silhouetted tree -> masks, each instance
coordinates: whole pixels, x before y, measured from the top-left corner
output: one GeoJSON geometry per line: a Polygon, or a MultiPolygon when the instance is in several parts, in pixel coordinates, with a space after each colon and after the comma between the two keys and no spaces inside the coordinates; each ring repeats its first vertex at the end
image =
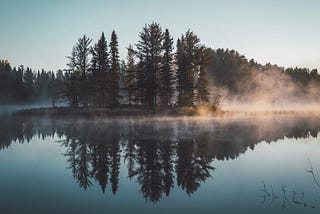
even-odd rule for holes
{"type": "Polygon", "coordinates": [[[137,88],[136,86],[137,82],[135,74],[136,73],[135,68],[135,63],[134,58],[135,54],[133,48],[130,43],[128,48],[127,61],[125,75],[125,80],[126,90],[128,98],[128,103],[130,107],[135,101],[136,90],[137,88]]]}
{"type": "Polygon", "coordinates": [[[143,80],[143,84],[137,86],[143,88],[145,92],[145,97],[142,97],[142,99],[145,99],[145,104],[150,107],[155,107],[157,104],[157,92],[159,89],[159,84],[157,80],[161,67],[162,54],[163,50],[162,47],[162,43],[164,38],[162,30],[159,24],[154,23],[145,26],[142,31],[139,35],[140,39],[139,43],[137,45],[137,50],[138,59],[140,60],[139,65],[139,71],[142,76],[141,80],[143,80]]]}
{"type": "Polygon", "coordinates": [[[176,57],[178,85],[177,84],[178,94],[178,106],[194,106],[195,92],[195,82],[197,78],[197,73],[201,62],[198,58],[203,54],[200,54],[202,50],[200,43],[200,39],[192,31],[188,30],[177,42],[177,50],[176,57]]]}
{"type": "Polygon", "coordinates": [[[164,51],[162,61],[162,66],[159,72],[159,93],[161,104],[161,105],[166,107],[170,105],[174,94],[174,89],[173,58],[173,53],[172,55],[173,47],[173,38],[171,37],[168,29],[166,29],[164,34],[163,47],[162,47],[164,51]]]}
{"type": "Polygon", "coordinates": [[[120,69],[120,63],[118,47],[118,39],[117,35],[114,30],[111,35],[110,48],[110,64],[111,62],[110,75],[109,83],[110,89],[110,107],[114,107],[119,105],[119,89],[120,69]]]}
{"type": "Polygon", "coordinates": [[[210,61],[210,49],[206,49],[205,47],[201,47],[199,51],[200,56],[199,57],[199,63],[200,67],[199,71],[198,78],[196,85],[196,89],[197,93],[196,100],[199,105],[209,103],[209,96],[210,94],[208,90],[208,82],[206,74],[206,67],[209,65],[210,61]]]}
{"type": "Polygon", "coordinates": [[[69,81],[67,89],[68,90],[67,95],[69,99],[71,106],[78,106],[78,102],[79,103],[86,107],[88,106],[89,98],[88,75],[90,67],[89,59],[91,39],[85,35],[79,38],[76,44],[73,48],[71,56],[67,58],[69,58],[69,63],[67,64],[69,67],[69,81]]]}
{"type": "MultiPolygon", "coordinates": [[[[223,86],[229,90],[229,92],[237,94],[241,91],[243,92],[245,88],[243,85],[251,85],[250,78],[252,70],[253,72],[252,66],[258,67],[253,62],[249,63],[247,59],[244,56],[233,50],[223,49],[211,50],[211,61],[208,67],[208,75],[210,75],[210,78],[214,80],[212,84],[214,84],[219,87],[223,86]],[[244,84],[240,84],[242,81],[244,84]]],[[[251,91],[254,87],[252,86],[247,88],[251,91]]]]}
{"type": "Polygon", "coordinates": [[[11,89],[12,94],[12,98],[11,102],[20,102],[24,101],[23,94],[24,87],[23,86],[23,66],[19,66],[17,70],[15,67],[14,67],[12,71],[12,91],[11,89]]]}
{"type": "Polygon", "coordinates": [[[23,77],[24,83],[24,91],[26,99],[29,101],[34,98],[34,96],[33,98],[35,92],[34,83],[34,75],[32,71],[29,67],[27,67],[23,77]]]}
{"type": "Polygon", "coordinates": [[[10,79],[10,75],[11,67],[9,61],[5,60],[1,60],[0,63],[0,103],[2,104],[6,104],[8,101],[8,95],[10,92],[10,83],[11,85],[10,79]]]}
{"type": "Polygon", "coordinates": [[[56,102],[59,101],[64,101],[64,96],[66,89],[66,80],[64,74],[62,70],[58,70],[56,73],[55,78],[53,85],[52,98],[52,106],[55,107],[56,102]]]}
{"type": "Polygon", "coordinates": [[[120,72],[119,89],[119,101],[120,105],[129,103],[128,102],[127,92],[126,81],[126,62],[125,60],[121,60],[120,63],[120,72]]]}
{"type": "Polygon", "coordinates": [[[72,50],[71,56],[68,57],[69,61],[67,65],[68,67],[68,69],[66,75],[66,85],[65,96],[68,100],[70,104],[71,107],[76,107],[79,105],[80,89],[80,72],[77,67],[76,56],[76,49],[74,46],[72,50]]]}
{"type": "Polygon", "coordinates": [[[92,57],[91,61],[92,69],[92,80],[91,82],[93,90],[93,95],[94,105],[100,107],[104,107],[110,104],[110,95],[109,80],[108,75],[110,68],[108,55],[107,42],[105,38],[104,33],[103,32],[99,40],[92,50],[92,57]]]}

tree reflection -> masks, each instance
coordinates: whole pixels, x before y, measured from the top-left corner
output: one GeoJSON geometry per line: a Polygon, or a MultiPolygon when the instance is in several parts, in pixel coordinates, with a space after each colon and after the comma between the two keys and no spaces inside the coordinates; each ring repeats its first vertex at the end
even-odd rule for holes
{"type": "Polygon", "coordinates": [[[92,185],[92,179],[98,182],[101,187],[103,193],[105,192],[108,183],[108,179],[110,176],[110,181],[112,188],[112,192],[115,194],[118,188],[120,161],[119,129],[115,126],[105,127],[95,124],[84,123],[73,126],[68,125],[64,127],[65,129],[64,135],[66,136],[66,140],[62,144],[67,147],[67,151],[64,155],[66,156],[72,170],[73,175],[80,187],[84,188],[85,190],[92,185]]]}
{"type": "Polygon", "coordinates": [[[114,130],[113,134],[117,136],[113,136],[114,138],[113,137],[111,141],[110,156],[110,165],[111,169],[110,178],[111,186],[113,194],[117,193],[119,180],[120,164],[120,153],[119,134],[118,136],[116,130],[114,130]]]}
{"type": "Polygon", "coordinates": [[[193,133],[187,137],[174,135],[174,129],[167,124],[145,123],[112,124],[104,125],[92,123],[84,123],[75,127],[65,126],[64,134],[66,137],[64,144],[67,148],[66,156],[73,174],[80,187],[86,189],[92,185],[92,180],[96,180],[104,193],[109,180],[111,184],[111,189],[114,194],[118,191],[119,176],[121,157],[121,144],[124,151],[123,157],[127,167],[128,173],[128,178],[136,180],[140,187],[140,191],[144,199],[154,203],[160,200],[164,195],[169,196],[171,191],[174,187],[174,178],[177,177],[177,185],[183,189],[189,195],[196,191],[205,180],[210,177],[210,172],[214,169],[211,165],[212,159],[207,153],[207,148],[209,144],[209,133],[193,133]],[[190,142],[189,137],[193,138],[190,142]]]}
{"type": "Polygon", "coordinates": [[[210,177],[210,171],[215,169],[209,164],[212,162],[212,158],[208,157],[206,153],[206,148],[208,145],[208,133],[202,131],[200,135],[199,133],[195,138],[182,140],[178,140],[177,153],[176,169],[177,173],[177,184],[183,189],[185,189],[186,193],[190,195],[196,191],[200,186],[201,182],[203,182],[210,177]]]}
{"type": "Polygon", "coordinates": [[[171,190],[174,186],[174,161],[173,161],[175,157],[174,155],[175,143],[172,143],[168,137],[161,142],[160,149],[160,154],[162,162],[163,174],[163,192],[167,195],[165,196],[169,196],[171,190]]]}
{"type": "Polygon", "coordinates": [[[86,190],[96,183],[100,186],[103,193],[109,191],[116,195],[119,188],[119,180],[120,170],[127,169],[127,177],[137,182],[140,188],[140,192],[145,200],[155,203],[163,197],[168,196],[175,186],[180,188],[190,195],[197,191],[208,178],[213,177],[213,160],[234,159],[249,148],[254,148],[257,143],[263,140],[270,142],[281,138],[317,136],[320,129],[320,121],[315,119],[302,118],[283,120],[256,120],[215,121],[210,123],[186,121],[132,121],[102,122],[98,123],[92,122],[17,118],[13,120],[5,117],[0,124],[0,149],[8,148],[12,142],[16,141],[21,143],[30,141],[33,137],[44,138],[55,136],[62,138],[61,144],[66,147],[65,156],[74,178],[81,188],[86,190]]]}
{"type": "Polygon", "coordinates": [[[66,139],[63,145],[67,147],[67,151],[64,155],[68,157],[67,161],[68,161],[70,165],[70,169],[72,169],[72,173],[75,179],[78,183],[80,187],[84,188],[85,190],[92,185],[90,179],[91,175],[90,162],[91,156],[89,148],[89,142],[88,129],[81,127],[81,128],[76,126],[66,127],[65,133],[66,139]]]}

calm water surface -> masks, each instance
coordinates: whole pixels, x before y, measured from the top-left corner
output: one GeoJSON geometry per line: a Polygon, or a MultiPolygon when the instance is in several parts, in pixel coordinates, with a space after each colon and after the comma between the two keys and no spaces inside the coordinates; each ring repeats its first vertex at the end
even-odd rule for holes
{"type": "Polygon", "coordinates": [[[6,117],[0,119],[0,213],[320,213],[320,189],[310,172],[309,159],[312,165],[315,178],[320,180],[320,118],[303,116],[275,116],[266,118],[252,118],[197,120],[126,120],[111,121],[60,120],[33,118],[18,118],[6,117]]]}

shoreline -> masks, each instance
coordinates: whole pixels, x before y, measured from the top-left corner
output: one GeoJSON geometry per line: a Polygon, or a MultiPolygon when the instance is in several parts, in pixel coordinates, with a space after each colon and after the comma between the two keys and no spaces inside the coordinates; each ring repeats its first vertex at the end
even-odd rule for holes
{"type": "Polygon", "coordinates": [[[166,116],[173,116],[171,117],[178,116],[176,117],[185,116],[198,116],[198,111],[194,108],[170,108],[162,109],[154,108],[156,109],[150,108],[93,108],[89,107],[85,108],[81,107],[77,108],[65,107],[58,107],[54,108],[35,108],[19,110],[13,113],[12,115],[21,116],[35,116],[58,117],[117,117],[143,117],[166,116]]]}
{"type": "Polygon", "coordinates": [[[280,110],[258,111],[229,110],[225,111],[219,109],[215,111],[211,110],[210,111],[197,108],[168,108],[164,109],[158,108],[152,109],[154,108],[117,108],[113,109],[107,108],[90,108],[92,107],[84,108],[58,107],[54,108],[50,107],[51,108],[35,108],[19,110],[12,113],[13,116],[17,116],[30,117],[34,116],[41,117],[64,117],[103,118],[138,118],[143,117],[158,118],[165,117],[180,118],[178,117],[188,118],[195,117],[204,119],[205,118],[229,118],[242,117],[246,118],[257,117],[264,117],[287,116],[305,116],[307,115],[320,116],[320,111],[314,110],[313,111],[309,110],[304,111],[302,110],[280,110]]]}

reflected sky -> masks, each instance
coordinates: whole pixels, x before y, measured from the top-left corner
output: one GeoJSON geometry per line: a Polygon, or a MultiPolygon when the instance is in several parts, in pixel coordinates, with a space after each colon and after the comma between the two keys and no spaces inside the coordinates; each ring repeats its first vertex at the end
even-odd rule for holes
{"type": "Polygon", "coordinates": [[[320,123],[318,118],[300,117],[290,117],[255,119],[236,119],[193,121],[132,121],[104,122],[98,123],[87,121],[54,120],[13,118],[3,118],[1,125],[0,175],[0,213],[104,213],[108,211],[120,213],[200,213],[319,213],[320,207],[315,200],[320,199],[320,191],[312,180],[311,174],[305,171],[309,168],[308,159],[312,162],[315,172],[320,171],[319,138],[320,123]],[[297,192],[294,200],[314,205],[317,208],[309,208],[291,201],[293,191],[297,192]],[[272,189],[278,197],[273,200],[262,191],[264,181],[268,192],[272,189]],[[283,184],[288,198],[284,207],[283,184]]]}

